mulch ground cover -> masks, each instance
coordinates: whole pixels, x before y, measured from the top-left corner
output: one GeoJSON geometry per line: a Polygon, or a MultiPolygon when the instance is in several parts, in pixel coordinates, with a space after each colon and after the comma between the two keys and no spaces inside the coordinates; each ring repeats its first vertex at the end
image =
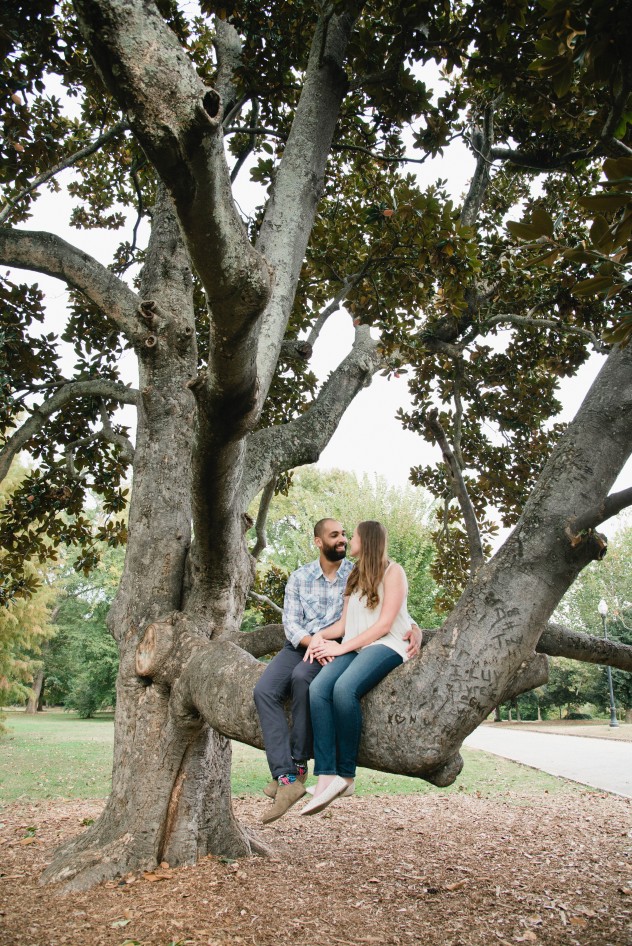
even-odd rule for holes
{"type": "Polygon", "coordinates": [[[513,794],[490,796],[458,795],[354,797],[338,801],[322,814],[308,818],[293,812],[266,829],[258,825],[267,801],[250,796],[235,799],[236,814],[274,850],[271,856],[230,863],[210,856],[193,867],[162,868],[101,885],[85,893],[66,895],[37,881],[59,841],[81,830],[83,821],[98,816],[100,802],[63,802],[11,805],[0,814],[0,943],[4,946],[171,946],[224,946],[230,944],[329,946],[409,946],[491,946],[522,943],[556,946],[632,946],[632,801],[603,793],[571,790],[532,798],[513,794]]]}

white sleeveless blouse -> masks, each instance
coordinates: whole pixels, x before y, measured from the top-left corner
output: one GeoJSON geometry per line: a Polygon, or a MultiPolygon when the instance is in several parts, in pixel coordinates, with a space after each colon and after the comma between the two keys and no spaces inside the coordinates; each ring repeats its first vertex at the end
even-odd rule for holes
{"type": "MultiPolygon", "coordinates": [[[[368,608],[365,597],[361,598],[357,591],[350,595],[347,609],[345,634],[342,641],[349,641],[371,627],[378,619],[381,613],[384,596],[383,580],[378,586],[378,592],[379,600],[377,605],[372,611],[368,608]]],[[[372,646],[376,644],[384,644],[399,653],[406,662],[408,642],[403,640],[403,635],[411,629],[412,621],[407,610],[407,595],[397,614],[389,632],[367,646],[372,646]]],[[[407,592],[408,586],[405,578],[407,592]]]]}

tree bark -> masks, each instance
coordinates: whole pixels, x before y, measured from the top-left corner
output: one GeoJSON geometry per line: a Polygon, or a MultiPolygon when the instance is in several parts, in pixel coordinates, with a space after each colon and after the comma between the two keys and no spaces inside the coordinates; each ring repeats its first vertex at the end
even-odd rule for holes
{"type": "Polygon", "coordinates": [[[230,804],[230,753],[225,740],[195,717],[172,714],[169,687],[153,684],[136,673],[135,649],[148,623],[159,614],[175,612],[182,605],[186,563],[191,539],[192,455],[195,404],[189,385],[197,370],[192,287],[189,260],[170,199],[160,191],[141,283],[141,298],[147,300],[139,313],[153,342],[137,346],[140,374],[137,434],[129,525],[130,534],[121,584],[109,615],[109,626],[119,646],[120,659],[115,722],[115,745],[112,790],[103,814],[86,833],[61,849],[42,877],[78,889],[131,870],[146,869],[167,858],[173,864],[187,863],[211,851],[237,857],[252,850],[250,842],[232,815],[230,804]]]}

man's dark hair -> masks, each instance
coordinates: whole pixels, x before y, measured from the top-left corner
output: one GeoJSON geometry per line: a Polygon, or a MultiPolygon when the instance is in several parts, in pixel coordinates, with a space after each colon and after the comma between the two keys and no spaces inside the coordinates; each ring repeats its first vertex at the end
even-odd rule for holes
{"type": "Polygon", "coordinates": [[[337,521],[330,517],[325,517],[316,522],[314,526],[314,537],[322,538],[323,533],[325,524],[330,521],[337,521]]]}

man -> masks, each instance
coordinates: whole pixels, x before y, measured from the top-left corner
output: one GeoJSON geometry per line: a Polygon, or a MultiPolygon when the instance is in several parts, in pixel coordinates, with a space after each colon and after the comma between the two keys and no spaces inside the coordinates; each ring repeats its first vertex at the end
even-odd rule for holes
{"type": "MultiPolygon", "coordinates": [[[[318,662],[304,662],[303,658],[312,635],[335,622],[341,615],[347,578],[353,566],[346,558],[347,538],[342,523],[327,517],[314,525],[314,542],[319,551],[318,559],[298,569],[290,575],[286,586],[283,616],[283,624],[287,640],[283,648],[268,665],[255,687],[254,696],[263,734],[267,758],[273,780],[263,791],[275,800],[262,819],[267,824],[277,820],[304,795],[308,761],[313,755],[311,722],[309,712],[309,685],[321,668],[318,662]],[[290,732],[285,713],[284,702],[291,695],[292,727],[290,732]]],[[[410,634],[409,657],[419,653],[421,633],[417,627],[410,634]]]]}

